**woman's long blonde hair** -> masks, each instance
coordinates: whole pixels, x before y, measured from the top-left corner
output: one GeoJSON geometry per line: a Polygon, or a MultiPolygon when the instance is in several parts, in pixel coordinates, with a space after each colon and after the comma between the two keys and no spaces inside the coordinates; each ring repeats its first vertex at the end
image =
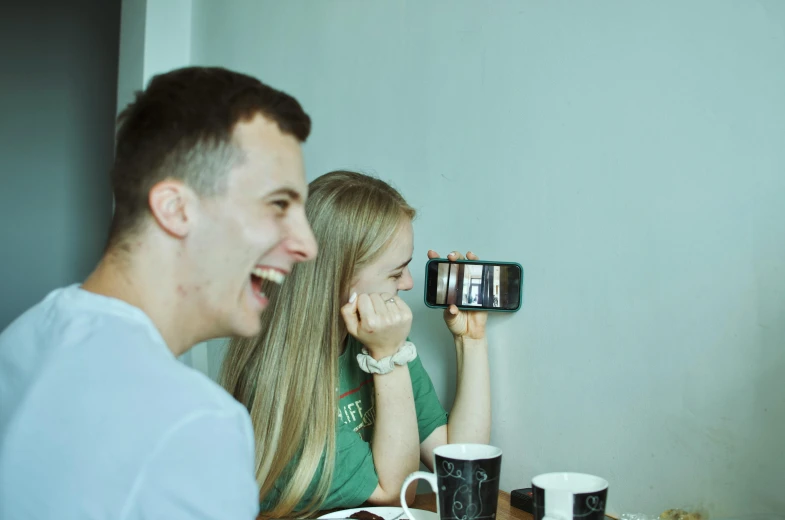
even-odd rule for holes
{"type": "Polygon", "coordinates": [[[249,409],[256,439],[256,474],[262,500],[267,496],[281,477],[286,481],[278,492],[278,501],[264,516],[279,517],[308,515],[319,509],[329,490],[335,462],[339,381],[338,360],[347,333],[339,310],[358,270],[375,260],[394,236],[402,222],[414,219],[415,212],[395,189],[381,180],[351,171],[333,171],[310,182],[306,213],[320,249],[314,262],[297,264],[280,287],[264,286],[271,302],[262,316],[262,332],[254,339],[235,339],[230,342],[221,373],[221,383],[232,395],[249,409]],[[323,461],[321,477],[303,509],[297,510],[323,461]]]}

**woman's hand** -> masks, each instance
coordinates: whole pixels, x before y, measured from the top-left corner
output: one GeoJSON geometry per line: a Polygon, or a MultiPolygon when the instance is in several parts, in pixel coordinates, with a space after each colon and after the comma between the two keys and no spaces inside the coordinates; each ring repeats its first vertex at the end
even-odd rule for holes
{"type": "Polygon", "coordinates": [[[340,309],[347,328],[348,332],[365,346],[373,358],[377,360],[394,355],[405,342],[410,332],[412,320],[412,314],[410,309],[402,299],[389,293],[375,294],[353,294],[349,302],[340,309]]]}
{"type": "MultiPolygon", "coordinates": [[[[488,313],[487,311],[462,311],[454,304],[444,310],[444,319],[451,333],[457,338],[485,339],[485,329],[488,313]]],[[[446,257],[450,261],[463,260],[464,256],[454,250],[446,257]]],[[[429,259],[440,258],[439,253],[429,249],[428,254],[429,259]]],[[[471,252],[467,252],[466,259],[471,260],[479,260],[479,257],[471,252]]]]}

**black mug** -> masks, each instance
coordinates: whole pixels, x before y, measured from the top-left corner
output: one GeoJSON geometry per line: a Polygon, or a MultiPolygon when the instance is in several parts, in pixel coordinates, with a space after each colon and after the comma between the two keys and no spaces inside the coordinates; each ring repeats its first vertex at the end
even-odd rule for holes
{"type": "Polygon", "coordinates": [[[532,483],[535,520],[604,520],[605,508],[608,489],[608,482],[600,477],[579,473],[548,473],[534,477],[532,483]]]}
{"type": "Polygon", "coordinates": [[[480,444],[449,444],[437,447],[434,451],[434,473],[419,471],[413,473],[406,478],[401,489],[401,504],[409,519],[416,520],[406,504],[406,491],[410,483],[418,479],[426,479],[437,496],[437,512],[441,520],[493,520],[496,515],[498,497],[502,450],[496,447],[480,444]]]}

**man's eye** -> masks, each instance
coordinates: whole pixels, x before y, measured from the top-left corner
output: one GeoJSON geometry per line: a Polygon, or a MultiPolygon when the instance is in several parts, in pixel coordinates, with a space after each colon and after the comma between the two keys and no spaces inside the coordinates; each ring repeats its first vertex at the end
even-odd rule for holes
{"type": "Polygon", "coordinates": [[[399,273],[391,276],[392,279],[397,280],[401,279],[403,273],[399,273]]]}
{"type": "Polygon", "coordinates": [[[273,201],[273,204],[277,206],[282,210],[284,211],[288,209],[290,205],[290,201],[285,199],[283,199],[279,200],[273,201]]]}

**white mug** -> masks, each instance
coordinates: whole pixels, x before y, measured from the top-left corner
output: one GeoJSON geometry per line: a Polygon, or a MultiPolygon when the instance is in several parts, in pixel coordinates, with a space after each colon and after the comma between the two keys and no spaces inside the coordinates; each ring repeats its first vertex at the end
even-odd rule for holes
{"type": "Polygon", "coordinates": [[[539,475],[532,479],[532,484],[535,520],[603,520],[608,489],[608,482],[600,477],[579,473],[551,473],[539,475]]]}

